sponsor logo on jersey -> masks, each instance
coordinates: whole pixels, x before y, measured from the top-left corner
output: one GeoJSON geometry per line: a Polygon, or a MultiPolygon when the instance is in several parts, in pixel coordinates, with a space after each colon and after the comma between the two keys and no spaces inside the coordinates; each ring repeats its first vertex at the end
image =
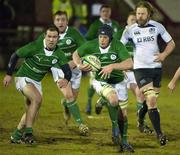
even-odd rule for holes
{"type": "Polygon", "coordinates": [[[111,54],[110,56],[111,60],[115,60],[117,57],[115,54],[111,54]]]}
{"type": "Polygon", "coordinates": [[[141,79],[143,80],[140,80],[140,84],[142,85],[146,84],[146,80],[145,79],[141,79]]]}
{"type": "Polygon", "coordinates": [[[36,55],[35,57],[37,58],[40,63],[40,61],[41,59],[42,58],[36,55]]]}
{"type": "Polygon", "coordinates": [[[71,56],[73,54],[71,52],[67,52],[63,54],[65,54],[65,56],[71,56]]]}
{"type": "Polygon", "coordinates": [[[136,31],[135,30],[134,35],[140,35],[141,34],[140,31],[136,31]]]}
{"type": "Polygon", "coordinates": [[[137,43],[146,42],[154,41],[154,36],[145,36],[147,37],[143,37],[137,38],[137,43]]]}
{"type": "Polygon", "coordinates": [[[73,42],[69,39],[67,39],[66,42],[67,45],[69,45],[73,42]]]}
{"type": "Polygon", "coordinates": [[[52,61],[52,65],[53,64],[57,63],[57,59],[53,59],[52,61]]]}

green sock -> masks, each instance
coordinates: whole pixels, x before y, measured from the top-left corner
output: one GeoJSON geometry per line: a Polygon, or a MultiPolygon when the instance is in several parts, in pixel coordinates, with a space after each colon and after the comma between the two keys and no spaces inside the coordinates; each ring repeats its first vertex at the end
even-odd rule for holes
{"type": "Polygon", "coordinates": [[[69,110],[76,122],[80,125],[82,122],[82,117],[81,119],[79,108],[76,102],[77,101],[74,101],[67,103],[67,106],[69,110]]]}
{"type": "Polygon", "coordinates": [[[109,103],[107,106],[110,118],[112,122],[112,128],[119,128],[118,125],[118,119],[117,121],[118,117],[118,108],[120,107],[116,106],[115,107],[110,105],[109,103]]]}
{"type": "Polygon", "coordinates": [[[33,131],[32,127],[26,127],[24,132],[26,133],[24,134],[29,134],[33,133],[33,131]]]}
{"type": "Polygon", "coordinates": [[[143,104],[139,102],[137,102],[136,106],[138,112],[143,106],[143,104]]]}
{"type": "Polygon", "coordinates": [[[91,104],[92,102],[92,98],[95,92],[95,91],[92,85],[90,85],[90,87],[88,89],[88,104],[92,105],[91,104]]]}
{"type": "Polygon", "coordinates": [[[67,107],[67,104],[66,99],[62,99],[61,102],[61,104],[65,107],[67,107]]]}
{"type": "Polygon", "coordinates": [[[100,97],[100,103],[102,106],[106,105],[108,101],[106,101],[108,100],[103,97],[100,97]]]}
{"type": "Polygon", "coordinates": [[[121,136],[121,138],[122,144],[126,144],[127,142],[127,134],[128,124],[128,120],[126,116],[124,118],[123,133],[121,136]]]}
{"type": "Polygon", "coordinates": [[[17,140],[19,140],[21,138],[22,134],[21,130],[20,130],[16,128],[14,132],[12,133],[12,137],[17,140]]]}

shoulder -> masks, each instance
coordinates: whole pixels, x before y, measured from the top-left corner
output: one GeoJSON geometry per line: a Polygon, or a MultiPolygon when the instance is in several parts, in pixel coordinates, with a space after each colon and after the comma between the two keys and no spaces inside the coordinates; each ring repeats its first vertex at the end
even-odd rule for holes
{"type": "Polygon", "coordinates": [[[150,20],[148,24],[149,24],[155,27],[164,27],[161,23],[154,20],[150,20]]]}
{"type": "Polygon", "coordinates": [[[116,47],[120,47],[124,46],[123,43],[118,40],[119,39],[113,38],[112,43],[111,41],[111,46],[116,47]]]}

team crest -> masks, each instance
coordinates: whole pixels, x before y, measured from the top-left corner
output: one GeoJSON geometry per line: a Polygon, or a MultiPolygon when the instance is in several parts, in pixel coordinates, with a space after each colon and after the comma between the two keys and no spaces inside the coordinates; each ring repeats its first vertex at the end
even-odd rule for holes
{"type": "Polygon", "coordinates": [[[69,39],[67,39],[66,42],[67,45],[70,45],[72,41],[69,39]]]}
{"type": "Polygon", "coordinates": [[[52,61],[52,65],[53,64],[57,63],[57,59],[53,59],[52,61]]]}
{"type": "Polygon", "coordinates": [[[150,28],[149,31],[149,33],[153,34],[154,32],[155,34],[155,28],[150,28]]]}
{"type": "Polygon", "coordinates": [[[113,54],[110,56],[111,60],[114,60],[118,57],[114,54],[113,54]]]}

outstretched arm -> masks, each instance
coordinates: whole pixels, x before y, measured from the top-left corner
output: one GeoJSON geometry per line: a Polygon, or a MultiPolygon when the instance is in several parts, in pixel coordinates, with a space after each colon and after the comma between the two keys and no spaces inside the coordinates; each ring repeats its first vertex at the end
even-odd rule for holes
{"type": "Polygon", "coordinates": [[[19,58],[17,54],[14,52],[11,56],[10,60],[8,64],[7,73],[5,77],[4,78],[3,83],[6,88],[10,83],[12,79],[12,75],[14,71],[16,64],[19,58]]]}
{"type": "Polygon", "coordinates": [[[179,79],[180,75],[180,67],[179,67],[171,80],[168,85],[168,88],[172,91],[175,89],[176,85],[176,81],[179,79]]]}

